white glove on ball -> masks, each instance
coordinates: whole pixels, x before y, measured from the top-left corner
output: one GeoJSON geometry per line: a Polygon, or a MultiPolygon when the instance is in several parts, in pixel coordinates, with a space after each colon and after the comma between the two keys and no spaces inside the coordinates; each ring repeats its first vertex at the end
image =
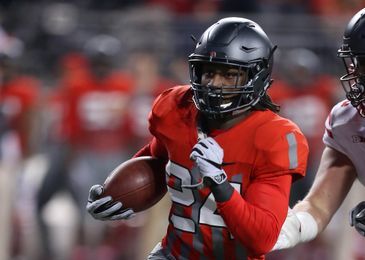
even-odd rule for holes
{"type": "Polygon", "coordinates": [[[113,201],[112,197],[108,196],[99,198],[103,191],[103,185],[93,185],[90,189],[89,193],[88,202],[86,208],[89,213],[94,219],[106,221],[104,220],[113,220],[128,219],[134,216],[135,214],[133,210],[128,208],[129,209],[123,209],[122,206],[123,206],[121,202],[117,202],[113,201]]]}

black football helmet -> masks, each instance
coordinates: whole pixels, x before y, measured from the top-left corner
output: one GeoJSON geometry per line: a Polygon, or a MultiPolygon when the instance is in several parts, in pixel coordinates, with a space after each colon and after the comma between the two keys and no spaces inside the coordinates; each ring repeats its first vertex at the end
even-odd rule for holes
{"type": "Polygon", "coordinates": [[[205,31],[197,42],[194,52],[189,56],[190,80],[192,89],[194,94],[193,99],[197,109],[212,118],[223,118],[235,116],[244,112],[252,108],[259,103],[262,98],[267,96],[266,92],[272,82],[271,75],[273,63],[273,54],[276,47],[271,42],[266,34],[258,24],[248,19],[233,17],[221,19],[211,26],[205,31]],[[236,84],[229,86],[212,86],[208,84],[203,84],[202,79],[203,68],[208,65],[227,66],[245,74],[246,80],[240,83],[237,79],[236,84]]]}
{"type": "Polygon", "coordinates": [[[338,51],[338,57],[342,58],[346,69],[346,74],[340,78],[343,87],[346,93],[346,97],[357,110],[362,117],[365,117],[365,8],[354,15],[346,27],[343,37],[343,43],[338,51]]]}

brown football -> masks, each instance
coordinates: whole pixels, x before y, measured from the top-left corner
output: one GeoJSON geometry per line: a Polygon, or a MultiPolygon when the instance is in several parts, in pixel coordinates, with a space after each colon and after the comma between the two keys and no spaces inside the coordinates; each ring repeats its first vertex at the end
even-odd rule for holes
{"type": "Polygon", "coordinates": [[[119,201],[123,203],[123,208],[132,208],[135,212],[139,212],[148,209],[159,201],[165,194],[167,190],[165,175],[165,165],[162,161],[150,156],[143,156],[141,157],[133,158],[124,162],[115,168],[104,182],[104,191],[102,196],[111,196],[115,201],[119,201]]]}

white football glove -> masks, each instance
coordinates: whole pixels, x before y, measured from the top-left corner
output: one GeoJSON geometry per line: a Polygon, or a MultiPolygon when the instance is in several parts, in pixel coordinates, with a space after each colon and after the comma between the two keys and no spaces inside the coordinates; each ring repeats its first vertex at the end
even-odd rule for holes
{"type": "Polygon", "coordinates": [[[89,193],[88,202],[86,208],[89,213],[94,219],[106,221],[104,220],[112,220],[129,219],[135,215],[134,211],[130,208],[126,209],[122,208],[122,203],[113,201],[111,196],[102,197],[98,198],[103,192],[103,185],[93,185],[90,189],[89,193]]]}
{"type": "Polygon", "coordinates": [[[202,182],[201,182],[190,187],[195,187],[201,185],[205,178],[209,178],[216,183],[219,184],[223,183],[227,178],[226,174],[222,168],[223,154],[224,156],[223,150],[213,138],[209,137],[208,138],[202,139],[194,146],[190,155],[190,159],[195,161],[197,167],[199,171],[202,176],[202,182]]]}
{"type": "Polygon", "coordinates": [[[287,216],[280,233],[278,239],[276,243],[271,251],[295,247],[298,243],[302,243],[307,242],[313,239],[317,236],[318,232],[318,225],[316,221],[313,216],[309,213],[304,211],[295,212],[289,208],[287,216]]]}

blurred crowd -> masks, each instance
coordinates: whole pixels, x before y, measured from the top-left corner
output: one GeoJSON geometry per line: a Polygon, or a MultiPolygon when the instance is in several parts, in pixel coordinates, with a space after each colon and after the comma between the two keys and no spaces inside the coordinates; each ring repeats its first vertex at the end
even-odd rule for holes
{"type": "MultiPolygon", "coordinates": [[[[150,139],[147,117],[154,98],[162,91],[175,85],[189,83],[187,56],[194,47],[190,35],[198,36],[210,22],[224,16],[243,16],[254,20],[260,24],[279,47],[278,54],[275,58],[274,84],[269,91],[275,102],[281,105],[281,114],[297,123],[308,139],[310,147],[309,167],[306,178],[295,183],[291,196],[291,205],[304,196],[311,184],[318,165],[323,145],[321,141],[325,118],[334,104],[344,98],[338,78],[342,68],[336,52],[347,19],[364,6],[365,1],[323,0],[262,0],[258,1],[250,0],[149,0],[99,1],[87,0],[65,1],[9,1],[0,1],[0,247],[0,259],[101,259],[105,260],[124,259],[143,259],[165,231],[168,202],[166,198],[152,209],[140,214],[130,221],[110,223],[96,221],[86,214],[85,207],[90,186],[104,181],[108,174],[120,163],[128,159],[150,139]]],[[[334,219],[334,228],[310,243],[288,252],[279,252],[269,255],[267,259],[336,259],[338,244],[357,234],[341,235],[344,239],[330,240],[331,235],[349,229],[346,215],[334,219]]],[[[365,253],[349,245],[342,250],[351,259],[365,259],[365,253]]]]}
{"type": "MultiPolygon", "coordinates": [[[[177,15],[190,14],[194,12],[206,11],[223,12],[273,12],[286,12],[290,11],[298,13],[311,13],[317,15],[341,15],[345,12],[349,12],[352,14],[358,10],[363,6],[363,1],[359,0],[353,0],[349,1],[341,0],[311,0],[307,1],[303,0],[260,0],[256,1],[252,0],[243,1],[227,0],[176,0],[172,1],[164,0],[126,0],[122,1],[114,0],[103,1],[91,0],[76,0],[74,1],[61,1],[71,3],[79,8],[83,8],[99,10],[108,10],[123,9],[132,6],[160,6],[167,9],[177,15]]],[[[26,3],[35,4],[40,3],[61,2],[52,0],[51,1],[33,0],[29,1],[21,0],[1,0],[0,5],[4,8],[16,8],[17,5],[26,3]]]]}

